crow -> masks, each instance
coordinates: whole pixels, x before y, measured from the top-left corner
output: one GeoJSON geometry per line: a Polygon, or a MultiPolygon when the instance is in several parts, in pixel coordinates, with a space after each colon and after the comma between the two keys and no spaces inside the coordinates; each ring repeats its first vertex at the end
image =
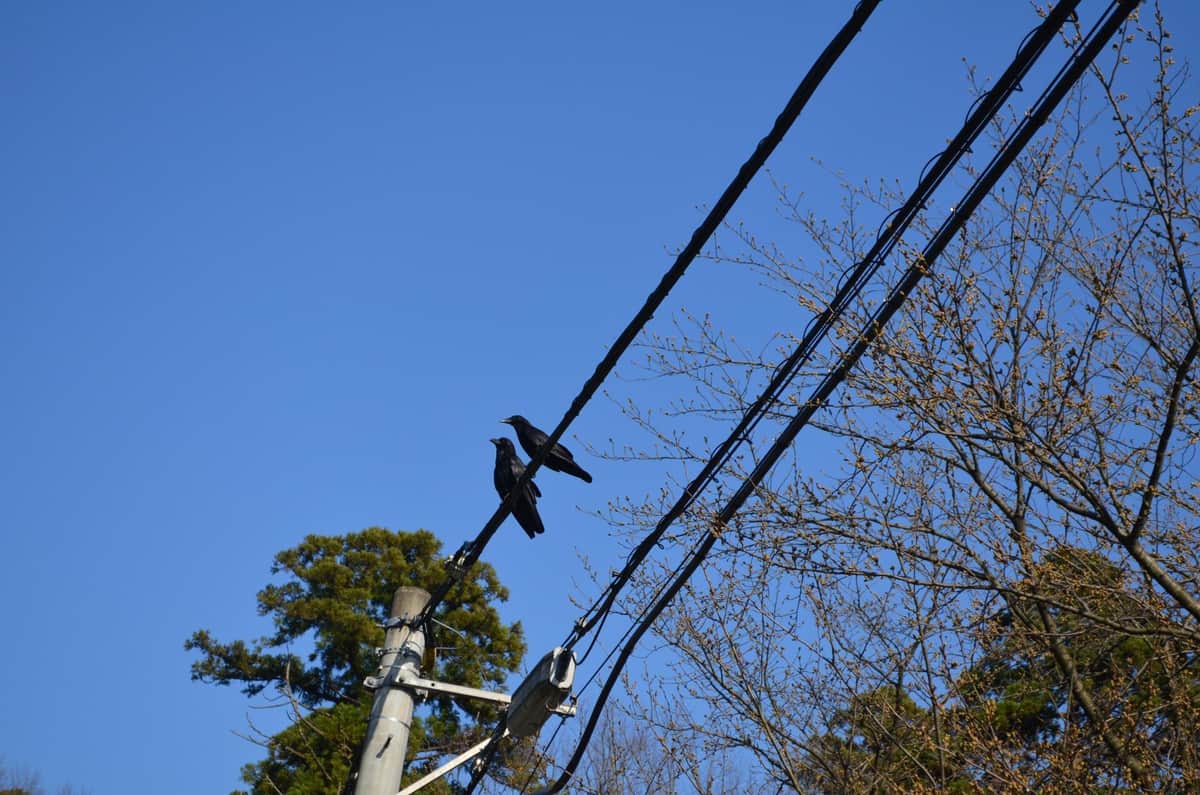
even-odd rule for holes
{"type": "MultiPolygon", "coordinates": [[[[506,437],[489,439],[496,446],[496,456],[493,478],[495,487],[502,501],[507,497],[525,471],[524,464],[516,453],[515,448],[511,440],[506,437]]],[[[515,501],[512,508],[512,514],[522,528],[531,539],[544,532],[544,527],[536,507],[536,499],[542,495],[536,484],[530,480],[515,501]]]]}
{"type": "MultiPolygon", "coordinates": [[[[549,438],[547,434],[533,425],[521,415],[514,415],[499,421],[512,425],[522,447],[531,458],[538,454],[549,438]]],[[[556,443],[543,462],[547,468],[569,474],[591,483],[593,477],[576,463],[570,451],[561,444],[556,443]]]]}

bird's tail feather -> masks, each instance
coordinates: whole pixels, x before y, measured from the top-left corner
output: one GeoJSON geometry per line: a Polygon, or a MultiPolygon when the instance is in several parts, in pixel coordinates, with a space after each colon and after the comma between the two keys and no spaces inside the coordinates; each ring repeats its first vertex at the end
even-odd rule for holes
{"type": "Polygon", "coordinates": [[[562,467],[562,471],[579,478],[588,483],[592,483],[592,477],[589,473],[576,463],[572,461],[562,467]]]}

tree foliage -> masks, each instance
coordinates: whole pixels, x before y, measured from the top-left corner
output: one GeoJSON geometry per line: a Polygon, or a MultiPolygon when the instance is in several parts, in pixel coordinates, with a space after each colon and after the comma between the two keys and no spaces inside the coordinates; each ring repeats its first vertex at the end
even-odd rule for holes
{"type": "MultiPolygon", "coordinates": [[[[42,783],[42,778],[39,772],[30,769],[15,767],[5,764],[4,758],[0,755],[0,795],[48,795],[48,791],[42,783]]],[[[56,791],[57,795],[88,795],[88,790],[80,789],[70,785],[63,785],[56,791]]]]}
{"type": "MultiPolygon", "coordinates": [[[[445,579],[438,540],[430,531],[395,532],[376,527],[340,536],[309,535],[297,546],[277,554],[270,572],[279,578],[258,593],[258,610],[273,621],[273,633],[254,640],[217,641],[207,629],[195,632],[184,646],[201,654],[192,666],[192,679],[222,685],[239,685],[248,696],[277,691],[291,712],[292,724],[274,735],[258,734],[267,758],[243,768],[243,778],[254,793],[331,793],[341,789],[366,729],[371,697],[361,683],[379,667],[375,649],[383,645],[383,629],[395,589],[403,584],[432,590],[445,579]]],[[[525,649],[520,623],[504,625],[494,605],[508,597],[491,566],[481,562],[449,592],[438,613],[439,621],[455,630],[432,641],[422,667],[424,675],[468,686],[498,688],[519,664],[525,649]]],[[[498,717],[495,707],[444,696],[429,699],[414,718],[407,753],[409,778],[418,777],[446,753],[457,753],[478,741],[498,717]]]]}

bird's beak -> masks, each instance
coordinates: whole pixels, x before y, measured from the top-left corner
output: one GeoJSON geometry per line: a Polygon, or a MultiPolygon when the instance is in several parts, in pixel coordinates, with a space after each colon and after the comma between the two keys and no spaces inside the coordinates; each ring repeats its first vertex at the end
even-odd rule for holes
{"type": "Polygon", "coordinates": [[[512,417],[507,417],[509,418],[504,418],[499,420],[499,422],[512,425],[512,417]]]}
{"type": "Polygon", "coordinates": [[[492,438],[488,440],[495,445],[499,446],[501,440],[498,438],[492,438]]]}

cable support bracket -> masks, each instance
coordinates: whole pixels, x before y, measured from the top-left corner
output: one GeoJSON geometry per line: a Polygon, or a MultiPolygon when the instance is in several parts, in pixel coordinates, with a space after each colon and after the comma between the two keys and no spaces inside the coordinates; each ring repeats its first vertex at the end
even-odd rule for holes
{"type": "Polygon", "coordinates": [[[453,555],[445,560],[444,566],[456,579],[461,578],[469,566],[469,562],[474,546],[473,542],[465,541],[453,555]]]}

